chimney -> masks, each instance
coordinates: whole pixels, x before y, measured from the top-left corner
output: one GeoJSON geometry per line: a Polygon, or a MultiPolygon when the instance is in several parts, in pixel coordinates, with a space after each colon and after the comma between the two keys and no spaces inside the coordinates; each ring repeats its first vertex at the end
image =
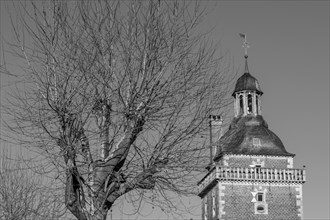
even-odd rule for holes
{"type": "Polygon", "coordinates": [[[209,117],[210,135],[210,161],[211,165],[213,163],[213,159],[217,152],[216,151],[216,145],[213,144],[220,139],[222,135],[222,127],[223,119],[222,115],[210,115],[209,117]]]}

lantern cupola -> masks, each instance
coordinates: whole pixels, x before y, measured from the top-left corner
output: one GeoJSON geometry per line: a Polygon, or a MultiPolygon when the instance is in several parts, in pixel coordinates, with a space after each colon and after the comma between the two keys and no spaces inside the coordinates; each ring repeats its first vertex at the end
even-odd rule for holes
{"type": "Polygon", "coordinates": [[[235,87],[235,89],[232,95],[235,99],[235,117],[239,117],[248,115],[252,115],[256,116],[261,114],[261,108],[260,104],[261,104],[260,98],[263,93],[260,88],[260,86],[258,80],[249,73],[247,57],[247,55],[245,55],[245,69],[244,73],[237,81],[235,87]]]}

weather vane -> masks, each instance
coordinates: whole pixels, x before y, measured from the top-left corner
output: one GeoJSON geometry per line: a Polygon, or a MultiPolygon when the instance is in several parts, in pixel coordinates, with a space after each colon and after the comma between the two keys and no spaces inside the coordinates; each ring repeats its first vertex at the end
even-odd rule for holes
{"type": "Polygon", "coordinates": [[[247,41],[247,38],[245,33],[239,33],[240,37],[244,38],[244,41],[242,46],[245,50],[245,56],[247,59],[248,56],[247,51],[250,46],[249,45],[247,41]]]}

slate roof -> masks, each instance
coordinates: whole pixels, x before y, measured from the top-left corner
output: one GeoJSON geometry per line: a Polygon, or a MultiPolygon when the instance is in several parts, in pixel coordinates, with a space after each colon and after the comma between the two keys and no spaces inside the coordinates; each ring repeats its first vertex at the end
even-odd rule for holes
{"type": "Polygon", "coordinates": [[[223,154],[263,155],[278,156],[290,156],[292,157],[296,155],[287,152],[282,142],[272,131],[268,129],[268,125],[261,115],[253,116],[254,115],[249,115],[244,117],[234,118],[228,130],[220,139],[217,144],[218,149],[217,152],[218,152],[214,160],[215,161],[219,160],[223,154]],[[258,138],[260,141],[260,146],[253,145],[253,138],[258,138]]]}
{"type": "Polygon", "coordinates": [[[252,76],[249,72],[245,72],[237,81],[235,87],[235,89],[232,95],[233,96],[235,97],[235,93],[241,91],[247,90],[256,91],[261,95],[264,93],[261,90],[259,83],[256,78],[252,76]]]}

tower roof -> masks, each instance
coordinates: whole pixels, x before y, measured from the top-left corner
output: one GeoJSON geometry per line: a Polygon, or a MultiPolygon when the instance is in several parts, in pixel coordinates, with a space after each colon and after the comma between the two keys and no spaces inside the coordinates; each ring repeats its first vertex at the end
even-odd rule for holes
{"type": "Polygon", "coordinates": [[[256,116],[249,116],[234,118],[228,130],[220,139],[217,144],[219,149],[217,154],[214,160],[218,160],[222,154],[233,154],[256,155],[283,156],[294,156],[294,154],[287,152],[281,140],[272,131],[268,129],[268,125],[261,115],[256,116]],[[257,144],[253,142],[257,140],[257,144]]]}
{"type": "Polygon", "coordinates": [[[245,70],[243,75],[238,79],[236,83],[234,92],[233,92],[232,96],[235,96],[235,93],[238,92],[242,91],[247,90],[255,91],[261,95],[264,93],[261,90],[258,80],[249,73],[248,65],[247,60],[247,56],[245,56],[245,70]]]}

